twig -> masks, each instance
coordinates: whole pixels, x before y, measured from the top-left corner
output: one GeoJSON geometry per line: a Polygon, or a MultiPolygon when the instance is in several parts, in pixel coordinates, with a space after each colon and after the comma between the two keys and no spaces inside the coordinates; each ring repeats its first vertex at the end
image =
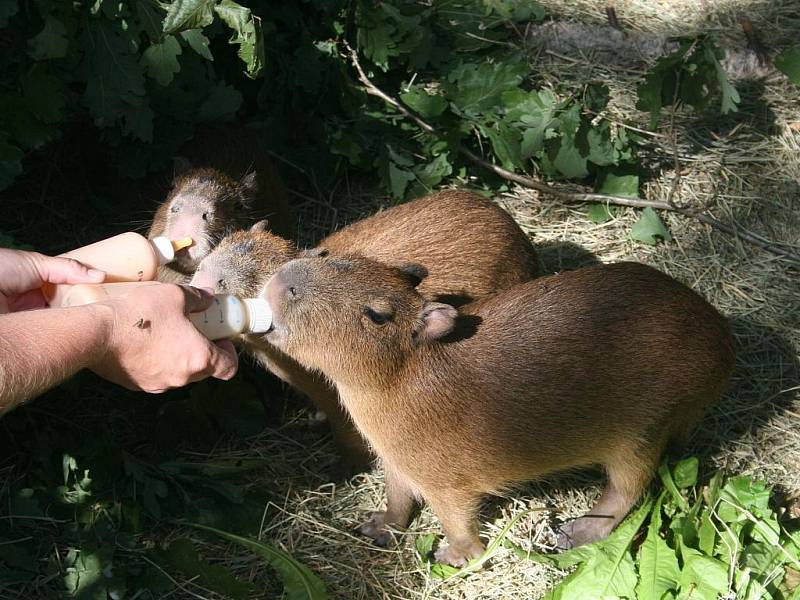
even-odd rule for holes
{"type": "MultiPolygon", "coordinates": [[[[675,213],[694,218],[707,225],[759,247],[792,262],[800,264],[800,254],[786,248],[778,243],[767,240],[750,231],[734,225],[720,221],[710,215],[705,207],[699,210],[688,207],[684,207],[661,201],[636,198],[628,198],[610,195],[568,191],[537,181],[530,177],[512,172],[482,158],[463,146],[459,145],[458,152],[475,164],[493,172],[504,179],[555,197],[570,203],[598,202],[638,208],[651,208],[675,213]]],[[[404,116],[414,122],[424,131],[437,136],[442,136],[437,129],[399,101],[378,88],[368,77],[362,67],[355,50],[345,40],[344,44],[350,55],[352,63],[358,73],[358,77],[368,94],[380,98],[395,108],[404,116]]]]}

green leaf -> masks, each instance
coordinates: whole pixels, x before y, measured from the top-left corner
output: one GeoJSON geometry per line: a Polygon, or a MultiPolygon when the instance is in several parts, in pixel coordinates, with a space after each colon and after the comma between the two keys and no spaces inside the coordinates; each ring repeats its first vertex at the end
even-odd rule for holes
{"type": "Polygon", "coordinates": [[[630,237],[635,240],[648,244],[653,245],[657,244],[660,240],[667,241],[671,241],[671,235],[658,215],[650,206],[643,210],[639,219],[633,226],[631,230],[630,237]]]}
{"type": "Polygon", "coordinates": [[[680,579],[679,600],[718,600],[720,595],[724,595],[729,591],[728,576],[728,569],[724,563],[714,558],[706,556],[695,550],[684,548],[683,553],[684,565],[680,579]]]}
{"type": "Polygon", "coordinates": [[[50,75],[43,69],[38,66],[21,77],[21,82],[26,105],[37,118],[46,123],[56,123],[61,121],[63,108],[66,104],[66,98],[63,93],[64,87],[60,80],[50,75]]]}
{"type": "Polygon", "coordinates": [[[169,6],[163,22],[163,32],[167,34],[171,34],[186,30],[197,29],[201,29],[213,22],[213,10],[217,0],[173,0],[169,6]]]}
{"type": "Polygon", "coordinates": [[[65,26],[61,21],[52,16],[47,15],[44,26],[41,32],[28,41],[29,53],[34,60],[41,60],[61,58],[66,56],[69,43],[65,26]]]}
{"type": "Polygon", "coordinates": [[[18,12],[18,0],[0,0],[0,28],[7,26],[8,20],[18,12]]]}
{"type": "Polygon", "coordinates": [[[169,85],[172,81],[175,75],[180,69],[180,65],[177,58],[182,52],[181,46],[174,36],[168,34],[163,41],[151,44],[143,53],[141,59],[141,64],[148,75],[156,80],[160,85],[165,86],[169,85]]]}
{"type": "Polygon", "coordinates": [[[198,121],[213,121],[232,118],[241,105],[243,97],[241,93],[233,87],[220,82],[211,89],[208,96],[199,107],[197,118],[198,121]]]}
{"type": "Polygon", "coordinates": [[[446,109],[448,104],[445,98],[441,96],[428,94],[424,89],[417,87],[413,87],[408,92],[401,94],[401,98],[404,103],[424,118],[436,117],[442,114],[446,109]]]}
{"type": "Polygon", "coordinates": [[[189,45],[195,52],[207,60],[213,61],[213,57],[209,49],[209,39],[204,35],[200,29],[190,29],[192,30],[182,31],[180,35],[189,45]]]}
{"type": "Polygon", "coordinates": [[[627,198],[638,198],[639,192],[639,176],[636,174],[622,174],[618,175],[610,171],[606,171],[601,174],[597,192],[603,194],[627,198]]]}
{"type": "Polygon", "coordinates": [[[248,77],[255,78],[260,74],[264,64],[264,54],[263,37],[259,18],[252,15],[250,9],[242,6],[231,0],[222,0],[214,9],[219,16],[230,28],[234,30],[234,34],[228,43],[240,45],[238,53],[240,58],[246,65],[248,77]]]}
{"type": "Polygon", "coordinates": [[[500,164],[505,168],[512,171],[521,165],[520,150],[520,137],[518,131],[502,122],[498,122],[491,126],[478,124],[478,128],[483,135],[488,138],[492,146],[493,151],[500,164]]]}
{"type": "Polygon", "coordinates": [[[740,100],[740,96],[735,88],[728,79],[724,69],[711,48],[706,47],[705,52],[709,61],[712,61],[715,66],[716,75],[721,94],[721,113],[726,114],[730,112],[737,112],[740,100]]]}
{"type": "Polygon", "coordinates": [[[653,509],[647,536],[640,549],[639,572],[639,582],[636,588],[636,599],[641,600],[661,600],[668,591],[677,590],[679,580],[680,570],[677,557],[673,549],[669,547],[660,532],[662,520],[661,509],[666,492],[662,492],[653,509]]]}
{"type": "Polygon", "coordinates": [[[774,60],[774,64],[777,69],[786,75],[793,84],[800,86],[800,46],[796,46],[783,50],[774,60]]]}
{"type": "Polygon", "coordinates": [[[706,506],[700,515],[700,525],[698,529],[698,549],[705,554],[709,555],[713,555],[716,541],[716,529],[711,516],[711,511],[706,506]]]}
{"type": "Polygon", "coordinates": [[[284,593],[287,600],[326,600],[328,596],[324,583],[307,567],[279,549],[266,544],[217,529],[194,523],[188,523],[193,527],[209,532],[241,546],[265,559],[278,573],[284,586],[284,593]]]}
{"type": "Polygon", "coordinates": [[[514,88],[520,84],[524,75],[528,73],[528,66],[520,61],[506,61],[495,63],[462,63],[448,75],[447,82],[444,89],[449,98],[462,112],[473,115],[495,107],[504,91],[514,88]]]}
{"type": "Polygon", "coordinates": [[[594,223],[600,223],[605,222],[614,217],[615,209],[609,205],[601,203],[596,203],[591,205],[587,211],[587,218],[594,223]]]}
{"type": "Polygon", "coordinates": [[[619,597],[624,598],[636,598],[637,575],[633,557],[631,553],[631,544],[653,507],[653,497],[647,496],[638,509],[631,514],[605,539],[586,546],[582,546],[559,554],[547,555],[535,552],[517,552],[520,556],[562,568],[578,563],[578,568],[571,574],[552,589],[545,597],[550,600],[582,599],[619,597]]]}
{"type": "Polygon", "coordinates": [[[688,488],[694,486],[697,482],[699,463],[697,457],[688,457],[677,463],[673,469],[672,473],[673,479],[677,487],[681,489],[688,488]]]}
{"type": "Polygon", "coordinates": [[[172,569],[181,571],[185,576],[194,580],[203,587],[235,600],[246,599],[252,589],[252,585],[241,581],[220,565],[211,565],[200,557],[191,541],[186,538],[178,538],[170,543],[168,547],[154,550],[153,554],[158,558],[158,562],[172,569]]]}
{"type": "MultiPolygon", "coordinates": [[[[120,28],[119,24],[103,19],[92,19],[85,34],[84,42],[86,47],[86,66],[88,70],[88,81],[84,97],[98,126],[108,127],[127,115],[130,122],[129,129],[133,130],[132,122],[135,118],[134,113],[145,104],[144,75],[138,59],[137,49],[129,35],[120,28]]],[[[138,131],[142,133],[142,124],[140,120],[138,131]]]]}
{"type": "Polygon", "coordinates": [[[408,184],[415,179],[414,174],[404,169],[398,167],[395,162],[389,162],[389,181],[392,194],[395,198],[403,198],[408,184]]]}

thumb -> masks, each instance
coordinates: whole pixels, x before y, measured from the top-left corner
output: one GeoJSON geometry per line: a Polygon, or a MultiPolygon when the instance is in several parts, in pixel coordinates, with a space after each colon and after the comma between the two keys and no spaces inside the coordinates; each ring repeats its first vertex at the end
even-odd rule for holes
{"type": "Polygon", "coordinates": [[[207,288],[199,288],[188,285],[182,285],[179,287],[183,290],[185,301],[185,313],[201,312],[206,309],[212,304],[213,299],[213,295],[207,288]]]}
{"type": "Polygon", "coordinates": [[[87,266],[74,259],[59,257],[50,257],[40,254],[33,257],[33,265],[39,278],[43,283],[64,284],[99,283],[103,282],[105,278],[105,272],[87,266]]]}

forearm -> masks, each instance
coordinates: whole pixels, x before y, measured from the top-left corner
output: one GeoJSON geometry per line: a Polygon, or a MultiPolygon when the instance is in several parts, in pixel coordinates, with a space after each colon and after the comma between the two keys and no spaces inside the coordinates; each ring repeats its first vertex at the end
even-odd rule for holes
{"type": "Polygon", "coordinates": [[[35,396],[60,383],[80,370],[95,363],[105,352],[109,336],[111,315],[108,307],[100,305],[90,305],[73,308],[34,310],[0,315],[0,416],[22,402],[35,396]]]}

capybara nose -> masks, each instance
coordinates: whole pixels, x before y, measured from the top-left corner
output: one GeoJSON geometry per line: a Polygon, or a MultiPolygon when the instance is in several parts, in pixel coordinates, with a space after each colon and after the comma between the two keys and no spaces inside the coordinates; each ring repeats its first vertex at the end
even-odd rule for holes
{"type": "Polygon", "coordinates": [[[219,291],[217,287],[218,280],[214,279],[214,274],[211,269],[198,269],[189,284],[194,287],[211,289],[217,292],[219,291]]]}

